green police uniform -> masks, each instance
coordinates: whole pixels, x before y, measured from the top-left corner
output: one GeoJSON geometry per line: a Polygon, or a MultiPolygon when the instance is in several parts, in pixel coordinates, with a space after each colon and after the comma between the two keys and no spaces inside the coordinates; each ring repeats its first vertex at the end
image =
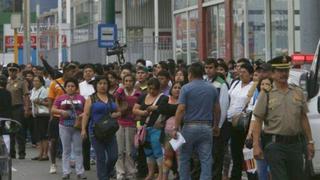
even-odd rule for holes
{"type": "MultiPolygon", "coordinates": [[[[286,92],[280,90],[274,86],[272,90],[267,94],[262,92],[260,95],[254,110],[255,117],[264,122],[264,127],[263,134],[261,139],[265,158],[271,169],[272,179],[275,180],[289,180],[293,179],[297,180],[304,179],[303,170],[304,138],[302,124],[303,114],[308,112],[305,98],[301,89],[290,84],[286,92]]],[[[269,61],[274,69],[287,71],[290,65],[287,57],[278,57],[269,61]]]]}

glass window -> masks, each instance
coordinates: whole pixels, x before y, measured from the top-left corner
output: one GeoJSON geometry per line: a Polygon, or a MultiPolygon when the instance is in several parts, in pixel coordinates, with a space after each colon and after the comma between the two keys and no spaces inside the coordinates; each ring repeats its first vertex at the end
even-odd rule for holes
{"type": "Polygon", "coordinates": [[[219,54],[218,54],[220,58],[224,58],[225,56],[225,11],[224,4],[220,4],[219,6],[218,4],[218,50],[219,54]]]}
{"type": "Polygon", "coordinates": [[[199,28],[198,11],[196,10],[194,10],[189,12],[189,31],[190,37],[189,41],[191,57],[191,63],[199,61],[198,46],[199,38],[198,33],[199,35],[199,28]]]}
{"type": "Polygon", "coordinates": [[[176,59],[181,59],[187,62],[187,23],[187,13],[183,13],[175,15],[176,36],[175,50],[176,52],[176,59]]]}
{"type": "Polygon", "coordinates": [[[207,33],[207,41],[208,57],[218,58],[218,53],[217,34],[217,19],[218,13],[217,6],[210,6],[212,7],[208,7],[207,14],[207,28],[208,26],[207,33]]]}
{"type": "Polygon", "coordinates": [[[188,0],[174,0],[174,9],[177,10],[181,9],[186,8],[188,4],[188,0]]]}
{"type": "Polygon", "coordinates": [[[207,22],[208,26],[207,33],[207,39],[208,57],[218,58],[219,57],[224,58],[225,56],[225,17],[224,4],[208,7],[207,14],[207,22]]]}
{"type": "Polygon", "coordinates": [[[248,35],[249,53],[249,57],[254,60],[259,59],[265,59],[265,9],[264,11],[265,5],[259,0],[248,0],[248,30],[248,35]]]}
{"type": "Polygon", "coordinates": [[[245,46],[244,35],[244,2],[241,0],[234,0],[233,3],[233,58],[236,60],[240,58],[244,57],[244,50],[245,46]]]}
{"type": "Polygon", "coordinates": [[[282,55],[287,55],[288,53],[288,1],[286,0],[274,0],[269,2],[271,2],[271,51],[272,57],[282,55]]]}
{"type": "Polygon", "coordinates": [[[188,0],[188,5],[189,7],[195,5],[197,5],[198,1],[199,0],[188,0]]]}

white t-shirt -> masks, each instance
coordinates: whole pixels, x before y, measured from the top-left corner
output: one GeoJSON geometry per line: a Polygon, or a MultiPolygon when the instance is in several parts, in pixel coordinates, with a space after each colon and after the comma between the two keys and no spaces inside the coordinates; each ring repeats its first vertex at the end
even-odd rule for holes
{"type": "Polygon", "coordinates": [[[241,112],[243,109],[247,100],[247,96],[250,89],[253,84],[252,80],[250,83],[243,87],[241,87],[242,83],[241,81],[239,82],[235,82],[233,86],[232,86],[229,91],[230,101],[230,105],[227,114],[227,118],[228,118],[230,122],[231,120],[230,118],[236,114],[241,112]]]}
{"type": "MultiPolygon", "coordinates": [[[[47,98],[48,96],[48,92],[47,88],[46,88],[43,86],[38,89],[33,88],[31,91],[30,99],[32,107],[32,113],[35,118],[35,109],[36,107],[34,103],[33,102],[34,100],[39,98],[39,99],[43,100],[47,98]]],[[[43,105],[38,105],[39,107],[37,108],[41,108],[43,111],[48,112],[49,112],[48,107],[43,105]]]]}
{"type": "Polygon", "coordinates": [[[84,81],[79,84],[80,95],[81,95],[86,99],[95,92],[95,90],[92,84],[90,84],[86,81],[84,81]]]}

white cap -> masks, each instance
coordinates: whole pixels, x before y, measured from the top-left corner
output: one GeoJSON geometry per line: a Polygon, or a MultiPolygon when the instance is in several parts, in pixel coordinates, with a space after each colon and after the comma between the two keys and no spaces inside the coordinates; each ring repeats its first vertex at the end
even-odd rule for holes
{"type": "Polygon", "coordinates": [[[153,65],[153,64],[150,60],[146,60],[146,67],[152,67],[153,65]]]}

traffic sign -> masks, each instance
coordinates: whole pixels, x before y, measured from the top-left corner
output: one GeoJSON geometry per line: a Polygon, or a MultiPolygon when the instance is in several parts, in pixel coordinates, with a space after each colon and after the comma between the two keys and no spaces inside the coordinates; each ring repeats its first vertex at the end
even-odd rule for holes
{"type": "Polygon", "coordinates": [[[99,24],[98,29],[98,46],[101,48],[111,48],[113,47],[115,42],[117,39],[117,28],[116,24],[99,24]]]}

